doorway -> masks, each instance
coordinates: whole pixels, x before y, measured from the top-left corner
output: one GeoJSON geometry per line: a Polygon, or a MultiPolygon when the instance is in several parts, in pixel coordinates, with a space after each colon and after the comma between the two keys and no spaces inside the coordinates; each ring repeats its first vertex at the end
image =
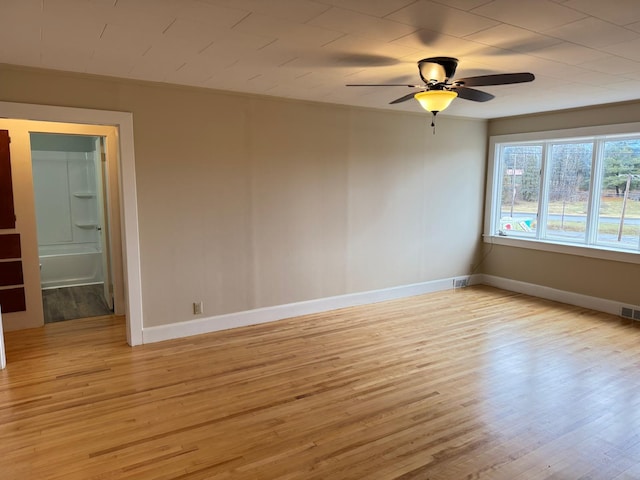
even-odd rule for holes
{"type": "Polygon", "coordinates": [[[34,189],[39,261],[44,319],[45,323],[112,314],[114,305],[109,234],[108,175],[106,163],[106,138],[101,136],[30,132],[32,170],[34,189]]]}
{"type": "Polygon", "coordinates": [[[26,293],[27,311],[8,314],[5,326],[12,330],[37,327],[43,324],[39,263],[36,234],[34,198],[32,184],[29,131],[56,133],[79,133],[101,136],[106,128],[112,133],[107,134],[107,151],[116,157],[109,174],[109,184],[112,208],[111,214],[118,217],[119,222],[112,222],[111,238],[120,241],[120,251],[113,250],[112,269],[122,280],[120,288],[114,280],[115,314],[125,315],[127,341],[131,346],[143,343],[143,321],[141,271],[133,129],[133,115],[128,112],[121,112],[5,102],[0,101],[0,123],[8,130],[16,130],[12,135],[11,152],[15,176],[14,183],[20,187],[15,193],[17,222],[15,233],[20,235],[23,250],[24,286],[26,293]],[[61,130],[60,126],[73,125],[73,132],[61,130]]]}

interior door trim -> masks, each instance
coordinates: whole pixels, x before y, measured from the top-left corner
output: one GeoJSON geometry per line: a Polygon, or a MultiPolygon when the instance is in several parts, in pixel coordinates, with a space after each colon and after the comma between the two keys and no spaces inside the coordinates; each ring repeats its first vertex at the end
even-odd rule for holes
{"type": "Polygon", "coordinates": [[[119,154],[119,175],[123,237],[123,262],[125,286],[125,308],[127,327],[127,342],[132,346],[142,344],[143,314],[139,235],[134,147],[133,116],[131,112],[121,112],[6,102],[0,102],[0,117],[14,119],[115,126],[118,131],[119,154]]]}

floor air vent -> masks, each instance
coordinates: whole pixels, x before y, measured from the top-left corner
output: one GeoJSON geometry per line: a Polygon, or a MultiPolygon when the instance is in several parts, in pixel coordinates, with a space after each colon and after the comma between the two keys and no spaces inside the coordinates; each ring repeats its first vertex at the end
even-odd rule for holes
{"type": "Polygon", "coordinates": [[[626,307],[622,307],[621,309],[621,313],[620,315],[625,318],[636,320],[640,321],[640,310],[626,307]]]}
{"type": "Polygon", "coordinates": [[[464,277],[462,278],[455,278],[453,282],[453,288],[455,289],[467,287],[469,284],[469,279],[468,277],[464,277]]]}

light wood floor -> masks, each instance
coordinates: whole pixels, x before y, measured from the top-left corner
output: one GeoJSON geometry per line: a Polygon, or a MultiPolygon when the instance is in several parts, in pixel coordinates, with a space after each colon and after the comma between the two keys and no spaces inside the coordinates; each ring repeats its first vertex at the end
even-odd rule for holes
{"type": "Polygon", "coordinates": [[[620,318],[485,287],[473,287],[133,348],[126,346],[123,318],[109,317],[50,324],[42,329],[7,333],[8,368],[0,374],[0,479],[94,479],[445,479],[640,479],[640,326],[620,318]]]}

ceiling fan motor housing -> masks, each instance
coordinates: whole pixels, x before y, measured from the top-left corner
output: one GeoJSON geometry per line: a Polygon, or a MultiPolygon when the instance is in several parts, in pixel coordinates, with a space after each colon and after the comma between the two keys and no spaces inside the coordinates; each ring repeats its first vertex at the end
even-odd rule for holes
{"type": "Polygon", "coordinates": [[[454,76],[458,63],[458,59],[451,57],[431,57],[423,59],[418,62],[420,76],[425,84],[434,84],[445,83],[446,81],[454,76]]]}

